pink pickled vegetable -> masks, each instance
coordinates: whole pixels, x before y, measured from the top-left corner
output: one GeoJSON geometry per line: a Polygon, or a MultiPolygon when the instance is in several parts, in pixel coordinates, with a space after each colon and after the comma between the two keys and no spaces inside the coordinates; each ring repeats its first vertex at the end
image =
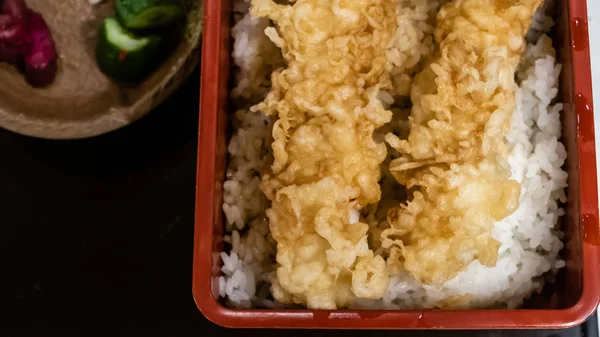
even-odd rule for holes
{"type": "Polygon", "coordinates": [[[2,13],[10,16],[21,21],[25,20],[26,18],[27,7],[24,0],[4,0],[2,3],[2,13]]]}
{"type": "Polygon", "coordinates": [[[51,83],[55,78],[57,70],[57,55],[54,42],[52,38],[51,33],[46,23],[41,15],[31,10],[27,10],[26,20],[27,22],[27,29],[31,38],[31,44],[29,49],[25,56],[25,68],[26,78],[29,83],[34,86],[45,86],[51,83]]]}
{"type": "Polygon", "coordinates": [[[4,44],[8,44],[16,47],[20,46],[24,46],[28,45],[30,41],[30,37],[27,31],[27,28],[24,22],[6,14],[0,14],[0,43],[4,44]]]}
{"type": "Polygon", "coordinates": [[[5,62],[15,64],[19,58],[25,54],[29,48],[30,38],[23,21],[20,21],[9,15],[5,14],[0,14],[0,62],[5,62]]]}
{"type": "Polygon", "coordinates": [[[0,62],[6,62],[20,65],[25,74],[27,81],[33,86],[40,87],[48,85],[54,80],[57,70],[57,55],[54,42],[49,28],[41,15],[27,8],[24,0],[0,0],[0,62]]]}
{"type": "Polygon", "coordinates": [[[4,30],[4,29],[12,24],[13,24],[14,21],[19,21],[10,15],[6,14],[0,14],[0,30],[4,30]]]}

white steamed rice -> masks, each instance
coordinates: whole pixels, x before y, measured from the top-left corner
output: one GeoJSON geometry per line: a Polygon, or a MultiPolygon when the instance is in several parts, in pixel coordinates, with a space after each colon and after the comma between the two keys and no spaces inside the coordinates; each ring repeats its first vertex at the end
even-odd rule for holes
{"type": "MultiPolygon", "coordinates": [[[[539,291],[566,263],[558,256],[563,246],[558,219],[565,213],[560,204],[566,202],[567,174],[562,168],[567,156],[565,148],[560,141],[562,104],[554,103],[558,90],[560,69],[550,38],[545,34],[553,24],[544,7],[534,19],[528,38],[529,45],[516,75],[520,85],[516,97],[517,102],[507,140],[514,150],[508,159],[513,178],[521,183],[522,190],[519,208],[510,216],[494,225],[493,237],[501,243],[498,261],[494,268],[484,267],[477,260],[440,288],[422,285],[407,273],[393,276],[384,297],[379,300],[358,299],[351,307],[365,309],[397,309],[432,308],[441,301],[463,295],[470,295],[469,307],[518,307],[534,292],[539,291]]],[[[282,308],[270,295],[270,281],[275,275],[275,243],[270,234],[264,211],[270,205],[259,187],[259,175],[271,162],[271,119],[259,113],[250,112],[249,107],[263,98],[269,89],[269,74],[283,62],[279,50],[262,32],[269,23],[267,19],[258,19],[250,17],[248,1],[237,1],[234,7],[236,24],[231,31],[234,39],[233,59],[237,67],[236,83],[232,95],[238,108],[231,117],[234,131],[228,147],[229,163],[224,190],[223,210],[226,218],[226,240],[232,248],[220,254],[222,262],[219,292],[229,306],[239,308],[263,307],[282,308]]],[[[402,74],[418,72],[424,57],[433,51],[433,19],[440,3],[435,0],[396,0],[399,28],[388,50],[388,58],[393,65],[394,91],[381,93],[380,97],[395,113],[395,119],[388,128],[405,130],[407,111],[393,106],[398,97],[406,95],[412,79],[402,74]]],[[[390,177],[382,179],[383,196],[379,209],[395,203],[398,186],[390,177]]],[[[389,157],[397,155],[391,150],[389,157]]],[[[547,7],[551,1],[544,1],[547,7]]]]}

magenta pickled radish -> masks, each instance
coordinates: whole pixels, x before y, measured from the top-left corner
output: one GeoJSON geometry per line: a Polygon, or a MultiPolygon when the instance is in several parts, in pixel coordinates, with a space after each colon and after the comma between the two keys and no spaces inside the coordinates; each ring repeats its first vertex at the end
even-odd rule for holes
{"type": "Polygon", "coordinates": [[[4,29],[12,24],[16,19],[10,15],[6,14],[1,14],[0,12],[0,30],[4,30],[4,29]]]}
{"type": "Polygon", "coordinates": [[[29,49],[30,39],[27,29],[22,20],[19,20],[7,14],[0,14],[0,62],[5,62],[15,64],[27,51],[29,49]]]}
{"type": "Polygon", "coordinates": [[[30,41],[30,37],[27,31],[27,28],[24,22],[6,14],[0,14],[0,43],[10,45],[16,47],[21,47],[17,49],[23,49],[23,53],[25,52],[30,41]]]}
{"type": "Polygon", "coordinates": [[[27,24],[27,29],[31,38],[31,44],[29,49],[25,56],[25,71],[27,81],[33,86],[41,87],[50,84],[55,78],[57,70],[57,56],[54,42],[52,38],[51,33],[46,23],[41,15],[31,10],[27,10],[26,18],[27,24]]]}
{"type": "Polygon", "coordinates": [[[57,71],[57,56],[54,42],[49,28],[41,15],[27,8],[24,0],[0,0],[0,62],[6,62],[14,64],[23,64],[26,79],[30,85],[38,87],[46,86],[53,82],[57,71]]]}
{"type": "Polygon", "coordinates": [[[12,17],[22,21],[26,19],[27,10],[27,6],[23,0],[6,0],[0,1],[2,4],[1,12],[12,17]]]}

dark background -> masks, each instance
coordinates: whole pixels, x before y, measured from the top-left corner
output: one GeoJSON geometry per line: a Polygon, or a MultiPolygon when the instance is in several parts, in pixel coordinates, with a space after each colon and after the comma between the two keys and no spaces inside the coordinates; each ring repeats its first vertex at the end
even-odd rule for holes
{"type": "Polygon", "coordinates": [[[96,138],[74,141],[50,141],[27,138],[0,129],[0,248],[0,337],[25,336],[178,336],[223,335],[227,337],[248,336],[349,336],[425,335],[436,336],[598,336],[594,321],[581,327],[559,331],[423,332],[365,332],[230,330],[218,327],[207,321],[196,308],[191,291],[195,180],[197,148],[199,75],[197,71],[185,85],[164,104],[146,117],[126,128],[96,138]]]}

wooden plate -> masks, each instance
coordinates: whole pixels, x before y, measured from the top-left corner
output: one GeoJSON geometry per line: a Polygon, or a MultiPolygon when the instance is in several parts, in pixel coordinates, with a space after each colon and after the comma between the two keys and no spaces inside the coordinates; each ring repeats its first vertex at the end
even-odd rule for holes
{"type": "Polygon", "coordinates": [[[104,18],[113,15],[114,2],[110,1],[98,6],[90,6],[87,0],[26,0],[29,6],[43,15],[51,29],[56,43],[59,56],[59,70],[55,82],[47,88],[39,89],[30,87],[18,71],[8,64],[0,64],[0,127],[25,135],[51,139],[72,139],[90,137],[120,128],[143,116],[170,95],[194,69],[199,60],[199,44],[202,28],[202,0],[187,0],[188,23],[185,36],[162,66],[148,78],[134,86],[126,87],[110,81],[97,67],[94,53],[97,34],[104,18]]]}

